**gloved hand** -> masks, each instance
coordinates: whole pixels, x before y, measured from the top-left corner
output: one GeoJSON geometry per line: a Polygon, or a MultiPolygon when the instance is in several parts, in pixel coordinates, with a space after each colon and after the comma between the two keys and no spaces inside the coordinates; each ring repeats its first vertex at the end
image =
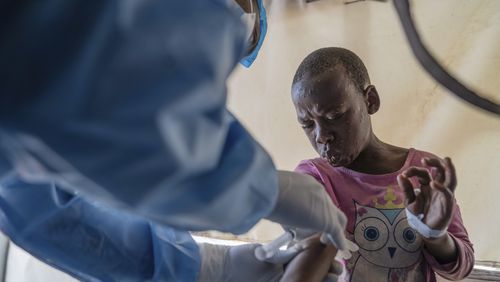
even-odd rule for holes
{"type": "Polygon", "coordinates": [[[339,250],[349,250],[352,244],[348,244],[344,234],[347,221],[345,215],[332,202],[324,187],[311,176],[287,171],[278,171],[279,187],[279,194],[276,206],[273,211],[266,219],[279,223],[286,229],[293,230],[300,239],[304,238],[318,232],[323,232],[332,244],[336,246],[339,250]]]}
{"type": "MultiPolygon", "coordinates": [[[[215,281],[228,282],[232,281],[237,282],[256,282],[279,281],[284,272],[284,267],[282,263],[270,263],[257,260],[254,254],[257,247],[262,246],[259,244],[247,244],[236,246],[228,246],[205,244],[200,244],[201,262],[201,268],[198,281],[203,282],[210,282],[215,281]]],[[[290,259],[294,257],[298,253],[290,254],[290,259]]]]}
{"type": "MultiPolygon", "coordinates": [[[[311,242],[317,239],[318,235],[314,235],[297,243],[298,246],[280,256],[279,261],[269,262],[262,261],[256,258],[255,251],[262,244],[247,244],[236,246],[230,246],[206,244],[199,244],[201,259],[201,268],[198,277],[198,282],[210,282],[214,281],[229,282],[269,282],[280,281],[285,272],[285,265],[289,263],[293,263],[293,259],[304,250],[311,248],[311,242]]],[[[332,259],[332,263],[323,282],[336,282],[338,277],[342,271],[342,266],[336,261],[332,259]]]]}

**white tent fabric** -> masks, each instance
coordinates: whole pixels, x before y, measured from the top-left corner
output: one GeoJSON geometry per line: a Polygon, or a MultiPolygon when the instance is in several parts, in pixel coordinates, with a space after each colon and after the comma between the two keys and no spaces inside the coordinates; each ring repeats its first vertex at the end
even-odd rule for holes
{"type": "Polygon", "coordinates": [[[74,282],[79,281],[65,273],[58,270],[42,262],[12,243],[10,243],[5,271],[4,282],[47,282],[51,281],[64,282],[74,282]]]}
{"type": "MultiPolygon", "coordinates": [[[[383,140],[396,145],[427,150],[441,156],[450,156],[456,164],[459,184],[456,193],[465,223],[476,250],[476,259],[500,261],[500,225],[496,216],[500,210],[500,118],[481,111],[461,101],[431,79],[420,67],[413,57],[391,2],[366,1],[345,5],[339,0],[322,0],[306,4],[305,1],[273,0],[268,3],[269,29],[266,41],[253,67],[249,69],[239,68],[230,80],[230,105],[232,110],[272,155],[279,169],[293,169],[300,160],[316,156],[297,123],[290,97],[291,82],[297,66],[306,55],[320,47],[335,46],[347,48],[358,54],[366,64],[373,83],[381,96],[381,110],[372,117],[375,132],[383,140]]],[[[412,1],[416,24],[426,44],[436,57],[468,86],[480,92],[490,94],[489,98],[500,102],[500,71],[500,0],[419,0],[412,1]]],[[[279,229],[267,222],[246,235],[251,238],[270,239],[280,233],[279,229]]]]}

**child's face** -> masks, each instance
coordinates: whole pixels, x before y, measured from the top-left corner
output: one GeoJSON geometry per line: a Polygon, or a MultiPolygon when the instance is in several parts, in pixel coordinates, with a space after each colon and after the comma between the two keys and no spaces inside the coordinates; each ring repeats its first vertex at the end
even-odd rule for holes
{"type": "Polygon", "coordinates": [[[356,88],[341,66],[332,70],[315,77],[307,77],[293,86],[292,95],[297,114],[298,121],[302,126],[312,145],[319,155],[334,166],[347,166],[354,161],[369,142],[371,135],[371,122],[367,108],[366,95],[356,88]]]}

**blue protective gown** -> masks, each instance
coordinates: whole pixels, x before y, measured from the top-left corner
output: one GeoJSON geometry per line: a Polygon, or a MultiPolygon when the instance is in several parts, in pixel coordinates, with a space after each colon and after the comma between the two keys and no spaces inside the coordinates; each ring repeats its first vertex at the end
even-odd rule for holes
{"type": "Polygon", "coordinates": [[[44,261],[83,280],[126,281],[194,281],[201,262],[196,245],[186,231],[212,229],[236,233],[243,233],[273,209],[277,196],[277,181],[275,169],[269,156],[226,109],[226,80],[245,50],[244,29],[237,13],[223,0],[78,0],[48,0],[44,1],[3,1],[0,5],[0,184],[0,228],[16,243],[44,261]]]}

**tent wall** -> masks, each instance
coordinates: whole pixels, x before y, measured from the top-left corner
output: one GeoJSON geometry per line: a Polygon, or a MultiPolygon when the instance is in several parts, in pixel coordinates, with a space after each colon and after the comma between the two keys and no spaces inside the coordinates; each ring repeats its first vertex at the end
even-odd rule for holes
{"type": "MultiPolygon", "coordinates": [[[[269,26],[268,36],[256,62],[251,69],[239,68],[230,79],[230,107],[274,158],[278,168],[292,170],[300,160],[316,156],[297,122],[290,96],[290,86],[296,68],[306,55],[318,48],[329,46],[345,47],[357,53],[366,64],[373,84],[377,87],[382,103],[380,111],[371,117],[375,132],[382,140],[396,145],[427,150],[443,157],[450,156],[456,164],[459,184],[456,193],[465,223],[475,247],[477,259],[500,261],[500,226],[497,216],[500,210],[500,118],[474,108],[457,99],[431,79],[416,62],[406,41],[392,2],[363,1],[345,6],[342,1],[322,0],[306,4],[305,1],[274,0],[268,2],[269,26]]],[[[490,94],[490,98],[500,102],[500,0],[419,0],[412,2],[416,22],[425,42],[436,57],[467,85],[478,91],[490,94]]],[[[276,236],[280,229],[265,223],[247,236],[267,239],[276,236]]]]}

